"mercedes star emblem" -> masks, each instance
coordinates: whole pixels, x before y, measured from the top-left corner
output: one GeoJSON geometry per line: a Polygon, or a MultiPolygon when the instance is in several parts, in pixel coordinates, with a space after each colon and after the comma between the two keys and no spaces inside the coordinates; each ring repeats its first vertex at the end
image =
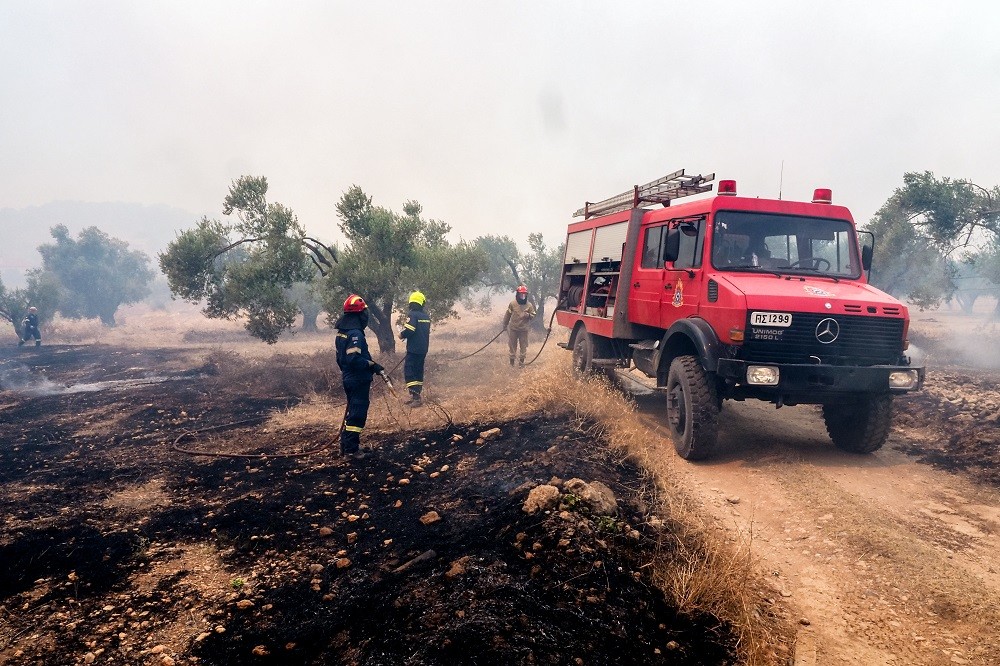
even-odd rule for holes
{"type": "Polygon", "coordinates": [[[829,344],[837,340],[840,332],[840,328],[838,322],[832,318],[825,318],[818,323],[815,330],[815,335],[818,341],[822,344],[829,344]]]}

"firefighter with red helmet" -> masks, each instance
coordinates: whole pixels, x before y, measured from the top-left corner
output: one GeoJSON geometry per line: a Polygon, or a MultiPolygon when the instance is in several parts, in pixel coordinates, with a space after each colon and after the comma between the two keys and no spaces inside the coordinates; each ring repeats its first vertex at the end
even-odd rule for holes
{"type": "Polygon", "coordinates": [[[536,314],[535,308],[528,300],[528,291],[526,285],[521,285],[516,289],[515,298],[508,306],[503,323],[504,329],[508,331],[509,358],[510,366],[514,366],[516,355],[519,359],[519,365],[523,367],[525,361],[528,333],[531,322],[536,314]]]}
{"type": "Polygon", "coordinates": [[[370,391],[373,375],[384,372],[384,368],[372,360],[363,330],[368,326],[368,308],[362,297],[352,293],[345,301],[342,315],[335,324],[337,331],[335,344],[337,364],[341,370],[344,389],[347,400],[347,408],[340,440],[341,454],[361,460],[365,456],[360,450],[360,437],[366,423],[370,400],[370,391]]]}

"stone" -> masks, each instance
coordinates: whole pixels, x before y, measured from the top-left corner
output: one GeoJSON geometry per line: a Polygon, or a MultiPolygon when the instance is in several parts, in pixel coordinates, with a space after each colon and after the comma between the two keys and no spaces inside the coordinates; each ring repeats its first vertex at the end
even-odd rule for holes
{"type": "Polygon", "coordinates": [[[420,517],[420,522],[425,525],[429,525],[437,522],[441,520],[441,516],[437,512],[432,510],[426,513],[420,517]]]}
{"type": "Polygon", "coordinates": [[[614,494],[609,487],[598,481],[588,483],[578,478],[568,480],[564,484],[564,490],[577,497],[591,508],[596,515],[613,515],[617,513],[617,502],[614,494]]]}
{"type": "Polygon", "coordinates": [[[529,493],[521,509],[526,513],[533,514],[542,511],[554,509],[558,504],[560,493],[558,488],[552,485],[545,484],[534,487],[529,493]]]}
{"type": "Polygon", "coordinates": [[[501,433],[501,429],[498,427],[496,427],[479,433],[479,437],[485,441],[489,441],[496,438],[500,437],[501,433]]]}
{"type": "Polygon", "coordinates": [[[328,537],[333,534],[333,530],[328,527],[323,527],[319,529],[319,535],[322,537],[328,537]]]}

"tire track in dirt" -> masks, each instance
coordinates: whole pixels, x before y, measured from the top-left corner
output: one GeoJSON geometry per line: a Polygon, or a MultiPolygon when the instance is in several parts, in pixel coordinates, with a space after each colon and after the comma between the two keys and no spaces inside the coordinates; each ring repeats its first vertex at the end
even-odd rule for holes
{"type": "Polygon", "coordinates": [[[719,454],[711,460],[693,465],[676,457],[663,425],[662,406],[657,398],[640,402],[640,419],[653,435],[653,456],[659,456],[659,472],[682,480],[696,502],[725,529],[752,540],[753,550],[765,575],[773,582],[777,597],[784,597],[795,613],[809,623],[799,627],[796,664],[1000,664],[1000,648],[996,644],[996,628],[1000,623],[1000,581],[994,555],[1000,547],[1000,493],[921,464],[894,448],[912,443],[913,433],[897,428],[886,448],[870,456],[849,455],[832,447],[816,407],[785,408],[779,411],[763,403],[726,403],[722,416],[719,454]]]}

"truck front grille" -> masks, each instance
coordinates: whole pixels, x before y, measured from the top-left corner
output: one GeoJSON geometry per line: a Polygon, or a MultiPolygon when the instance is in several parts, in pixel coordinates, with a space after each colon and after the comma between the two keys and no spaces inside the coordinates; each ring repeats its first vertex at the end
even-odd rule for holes
{"type": "Polygon", "coordinates": [[[792,313],[792,324],[785,328],[751,327],[748,312],[742,356],[745,360],[755,362],[786,363],[820,363],[834,365],[867,365],[896,364],[901,357],[904,320],[899,318],[801,313],[792,313]],[[831,332],[836,332],[835,338],[826,344],[822,341],[831,339],[831,332]]]}

